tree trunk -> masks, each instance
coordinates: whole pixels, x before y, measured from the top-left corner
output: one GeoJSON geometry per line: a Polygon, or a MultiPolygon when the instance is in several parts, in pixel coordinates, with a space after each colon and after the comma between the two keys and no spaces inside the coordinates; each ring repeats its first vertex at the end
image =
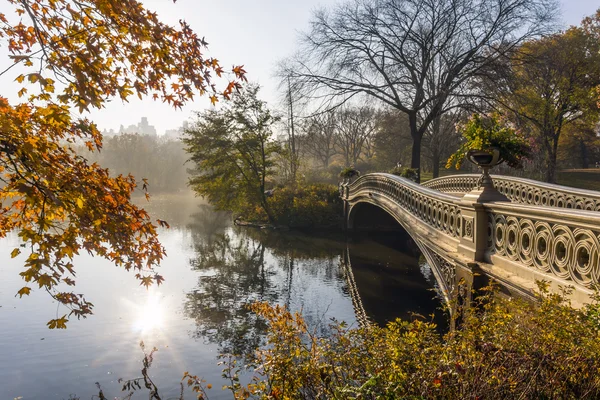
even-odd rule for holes
{"type": "Polygon", "coordinates": [[[438,151],[434,151],[432,157],[432,164],[433,169],[432,174],[433,174],[433,178],[435,178],[439,177],[440,167],[440,155],[438,151]]]}
{"type": "Polygon", "coordinates": [[[584,170],[585,169],[589,168],[589,163],[588,150],[584,140],[582,139],[580,140],[581,158],[581,166],[584,170]]]}
{"type": "Polygon", "coordinates": [[[415,113],[411,113],[409,116],[409,124],[410,128],[411,136],[413,140],[411,160],[411,168],[418,170],[417,171],[417,175],[416,182],[420,184],[421,173],[420,169],[421,159],[421,144],[422,134],[417,128],[417,117],[415,113]]]}
{"type": "Polygon", "coordinates": [[[546,174],[546,182],[551,183],[556,183],[556,172],[557,158],[558,138],[554,139],[548,147],[547,169],[546,174]]]}

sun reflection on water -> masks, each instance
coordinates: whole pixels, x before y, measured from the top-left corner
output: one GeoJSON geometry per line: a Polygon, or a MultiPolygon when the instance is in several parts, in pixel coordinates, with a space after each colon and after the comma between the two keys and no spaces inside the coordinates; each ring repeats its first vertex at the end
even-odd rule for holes
{"type": "Polygon", "coordinates": [[[164,329],[165,305],[162,300],[163,296],[157,291],[151,289],[147,291],[147,295],[145,301],[136,306],[135,314],[133,320],[133,329],[142,334],[147,334],[156,331],[161,331],[164,329]]]}

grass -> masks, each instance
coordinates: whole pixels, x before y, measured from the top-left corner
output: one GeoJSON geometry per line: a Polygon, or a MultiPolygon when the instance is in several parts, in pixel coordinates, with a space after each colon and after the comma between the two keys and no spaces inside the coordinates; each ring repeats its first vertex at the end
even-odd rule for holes
{"type": "Polygon", "coordinates": [[[559,184],[572,187],[591,190],[600,191],[600,169],[593,168],[595,169],[577,169],[558,171],[557,178],[559,184]]]}

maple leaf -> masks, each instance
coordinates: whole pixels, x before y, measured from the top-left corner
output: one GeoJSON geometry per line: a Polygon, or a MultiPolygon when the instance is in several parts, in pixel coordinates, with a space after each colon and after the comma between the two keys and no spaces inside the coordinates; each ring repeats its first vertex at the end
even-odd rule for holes
{"type": "Polygon", "coordinates": [[[68,320],[65,315],[60,318],[51,320],[47,323],[47,326],[51,329],[65,329],[67,328],[66,324],[68,320]]]}
{"type": "Polygon", "coordinates": [[[16,293],[18,294],[20,298],[24,295],[29,295],[31,291],[31,288],[27,287],[23,287],[16,293]]]}

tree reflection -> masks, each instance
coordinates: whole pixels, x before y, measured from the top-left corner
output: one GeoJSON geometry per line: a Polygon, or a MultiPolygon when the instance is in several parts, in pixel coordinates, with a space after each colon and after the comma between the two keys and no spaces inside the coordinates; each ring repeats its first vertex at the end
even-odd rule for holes
{"type": "Polygon", "coordinates": [[[362,237],[355,238],[348,244],[343,236],[309,236],[305,234],[233,227],[228,225],[207,206],[193,215],[192,222],[188,224],[194,255],[190,262],[191,267],[199,273],[198,284],[186,297],[184,308],[186,315],[195,321],[196,327],[190,334],[194,338],[217,344],[221,353],[228,353],[246,357],[262,344],[267,330],[266,324],[247,307],[256,300],[285,305],[292,311],[302,311],[308,326],[321,336],[328,333],[328,317],[335,316],[353,324],[356,320],[350,294],[358,296],[371,321],[383,324],[400,316],[411,319],[411,312],[418,312],[426,316],[432,315],[440,304],[420,268],[418,254],[406,244],[402,237],[386,234],[376,242],[362,237]],[[348,289],[347,273],[343,265],[344,259],[353,272],[353,292],[348,289]],[[332,303],[336,311],[330,312],[329,307],[332,303]]]}
{"type": "Polygon", "coordinates": [[[305,235],[234,227],[221,224],[210,208],[205,207],[192,216],[192,221],[188,225],[193,241],[194,257],[190,262],[191,267],[200,273],[197,287],[187,295],[184,309],[187,316],[195,320],[197,328],[190,334],[195,338],[218,344],[220,352],[246,356],[260,346],[267,329],[264,321],[251,312],[248,306],[257,301],[284,304],[291,308],[305,309],[309,324],[317,318],[312,311],[316,309],[312,298],[303,298],[303,285],[318,279],[322,281],[331,281],[343,291],[343,280],[339,266],[339,258],[343,249],[343,242],[336,238],[311,238],[305,235]],[[298,282],[297,274],[313,277],[298,282]]]}
{"type": "Polygon", "coordinates": [[[197,288],[188,294],[185,309],[186,314],[196,321],[196,331],[192,333],[192,337],[205,339],[219,344],[221,352],[243,355],[247,355],[260,345],[266,328],[265,323],[246,307],[254,301],[277,301],[278,296],[270,279],[274,274],[265,264],[265,246],[247,237],[233,234],[229,231],[215,236],[210,240],[196,243],[196,258],[190,261],[193,268],[202,272],[197,288]]]}

